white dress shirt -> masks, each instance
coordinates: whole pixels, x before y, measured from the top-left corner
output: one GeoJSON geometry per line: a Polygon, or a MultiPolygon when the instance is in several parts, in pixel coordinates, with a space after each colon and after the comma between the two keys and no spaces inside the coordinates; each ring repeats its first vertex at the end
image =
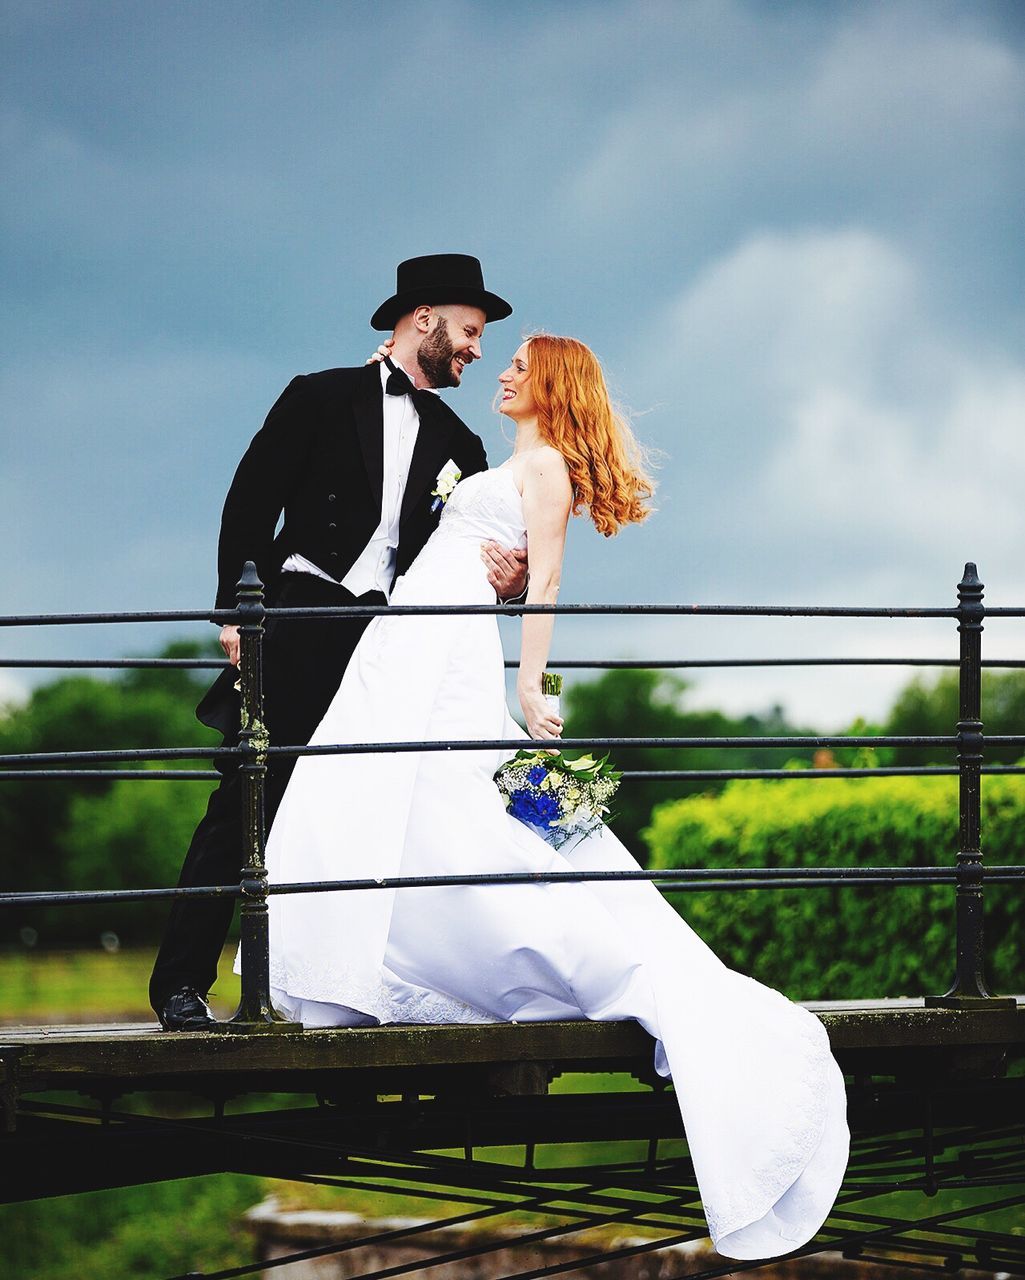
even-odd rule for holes
{"type": "MultiPolygon", "coordinates": [[[[391,370],[382,362],[380,368],[383,404],[383,472],[381,514],[378,525],[366,546],[340,583],[356,597],[376,589],[389,597],[396,562],[401,507],[420,421],[411,396],[388,395],[384,388],[391,370]]],[[[305,572],[332,582],[337,581],[300,554],[291,554],[282,565],[282,572],[305,572]]],[[[401,369],[401,364],[393,358],[393,364],[401,369]]]]}

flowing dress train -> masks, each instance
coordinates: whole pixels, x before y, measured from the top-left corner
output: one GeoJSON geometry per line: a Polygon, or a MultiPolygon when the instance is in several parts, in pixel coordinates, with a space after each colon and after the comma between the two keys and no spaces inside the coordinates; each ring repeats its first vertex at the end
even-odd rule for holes
{"type": "MultiPolygon", "coordinates": [[[[412,889],[270,896],[271,995],[281,1011],[309,1026],[584,1019],[637,1021],[655,1038],[655,1068],[673,1080],[712,1238],[720,1254],[741,1259],[778,1255],[799,1247],[816,1233],[834,1202],[848,1160],[844,1082],[820,1021],[781,994],[725,967],[649,882],[412,889]]],[[[560,853],[506,813],[492,776],[504,755],[483,751],[301,757],[268,837],[267,860],[271,882],[493,872],[634,869],[637,863],[608,827],[560,853]]],[[[502,646],[495,616],[377,617],[366,630],[312,743],[513,739],[525,736],[507,712],[502,646]]],[[[392,595],[393,604],[495,603],[478,548],[485,539],[524,546],[523,506],[510,469],[500,468],[471,476],[456,487],[436,531],[392,595]]]]}

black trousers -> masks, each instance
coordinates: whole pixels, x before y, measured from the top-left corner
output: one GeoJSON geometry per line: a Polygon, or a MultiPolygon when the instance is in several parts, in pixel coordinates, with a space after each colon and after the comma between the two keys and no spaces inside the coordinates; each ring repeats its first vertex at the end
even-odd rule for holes
{"type": "MultiPolygon", "coordinates": [[[[264,716],[272,743],[279,745],[307,744],[330,703],[369,618],[322,620],[270,620],[266,627],[263,649],[264,716]]],[[[217,965],[231,922],[236,901],[215,898],[175,899],[150,981],[150,1004],[160,1010],[171,993],[186,985],[206,994],[216,981],[217,965]]],[[[179,886],[237,884],[244,859],[240,772],[234,760],[225,769],[191,841],[179,880],[179,886]]],[[[270,607],[313,607],[352,604],[357,600],[346,589],[311,575],[287,572],[267,600],[270,607]]],[[[225,746],[238,742],[240,699],[233,687],[238,674],[234,668],[222,673],[196,709],[199,719],[223,731],[225,746]]],[[[296,762],[294,758],[276,760],[268,768],[265,792],[265,817],[268,831],[296,762]]],[[[359,603],[384,604],[384,596],[376,592],[360,597],[359,603]]]]}

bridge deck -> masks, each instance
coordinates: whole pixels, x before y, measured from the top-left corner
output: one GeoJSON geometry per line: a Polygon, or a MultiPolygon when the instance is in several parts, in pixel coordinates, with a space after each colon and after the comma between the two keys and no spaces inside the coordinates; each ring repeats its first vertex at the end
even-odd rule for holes
{"type": "MultiPolygon", "coordinates": [[[[677,1101],[653,1072],[652,1041],[635,1023],[564,1022],[520,1025],[403,1026],[254,1033],[163,1033],[154,1024],[0,1028],[0,1095],[6,1132],[0,1133],[0,1203],[224,1171],[339,1181],[350,1161],[378,1160],[389,1178],[416,1153],[465,1149],[465,1175],[478,1193],[495,1171],[474,1159],[474,1148],[641,1141],[652,1154],[660,1140],[684,1137],[677,1101]],[[564,1073],[582,1073],[583,1078],[549,1090],[551,1081],[564,1073]],[[166,1112],[156,1094],[185,1095],[166,1112]],[[607,1071],[634,1076],[640,1087],[622,1077],[598,1080],[607,1071]],[[246,1096],[249,1102],[226,1113],[226,1102],[246,1096]],[[124,1107],[117,1099],[134,1092],[140,1096],[124,1107]],[[69,1104],[67,1094],[82,1094],[80,1105],[69,1104]]],[[[848,1074],[848,1118],[873,1170],[890,1150],[902,1179],[924,1168],[929,1179],[953,1138],[934,1139],[934,1133],[981,1134],[973,1168],[986,1177],[995,1160],[1001,1180],[1016,1177],[1025,1111],[1025,1001],[971,1009],[926,1008],[921,1000],[878,1000],[808,1005],[823,1022],[842,1066],[848,1074]]],[[[952,1147],[944,1157],[950,1178],[964,1184],[967,1156],[952,1147]]]]}
{"type": "MultiPolygon", "coordinates": [[[[559,1022],[555,1023],[424,1026],[279,1031],[273,1034],[165,1033],[152,1024],[0,1028],[0,1082],[8,1096],[51,1089],[87,1088],[106,1082],[126,1088],[186,1088],[193,1076],[208,1084],[231,1076],[237,1084],[249,1077],[287,1077],[292,1088],[321,1073],[372,1073],[383,1082],[430,1075],[449,1069],[542,1064],[551,1072],[627,1070],[643,1079],[651,1077],[651,1039],[634,1023],[559,1022]]],[[[1025,1054],[1025,997],[1012,1006],[954,1009],[925,1007],[921,998],[808,1003],[827,1029],[835,1053],[846,1070],[885,1074],[910,1057],[920,1064],[923,1055],[936,1061],[1025,1054]]]]}

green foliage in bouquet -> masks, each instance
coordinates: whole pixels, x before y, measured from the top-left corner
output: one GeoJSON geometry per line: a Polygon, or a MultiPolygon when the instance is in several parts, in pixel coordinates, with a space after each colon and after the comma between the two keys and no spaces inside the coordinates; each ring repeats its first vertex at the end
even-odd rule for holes
{"type": "MultiPolygon", "coordinates": [[[[954,969],[954,892],[952,886],[892,887],[880,886],[670,894],[673,904],[726,963],[799,999],[943,994],[954,969]]],[[[951,777],[803,781],[798,777],[789,782],[733,781],[718,795],[692,796],[658,806],[646,833],[653,867],[749,867],[954,865],[958,841],[957,778],[951,777]]],[[[1025,928],[1020,886],[989,886],[985,893],[988,978],[997,992],[1021,991],[1025,928]]],[[[982,842],[986,865],[1021,863],[1025,843],[1025,788],[1020,777],[987,776],[982,781],[982,842]]]]}

